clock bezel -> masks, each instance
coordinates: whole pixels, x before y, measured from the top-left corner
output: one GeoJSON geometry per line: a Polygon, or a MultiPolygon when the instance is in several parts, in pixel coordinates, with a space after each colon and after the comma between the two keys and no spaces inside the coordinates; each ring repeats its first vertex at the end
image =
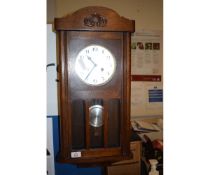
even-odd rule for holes
{"type": "Polygon", "coordinates": [[[115,73],[116,73],[116,66],[117,68],[116,62],[116,58],[112,52],[111,50],[104,46],[100,44],[92,44],[88,45],[79,50],[76,56],[75,60],[75,64],[74,69],[77,77],[84,83],[89,86],[97,87],[105,85],[110,82],[113,78],[115,73]],[[100,47],[104,48],[107,52],[108,51],[111,56],[112,59],[114,64],[113,63],[114,67],[114,68],[111,74],[108,79],[103,82],[99,84],[97,84],[89,83],[89,82],[82,79],[78,73],[76,69],[76,66],[77,60],[81,59],[79,57],[80,53],[84,51],[85,49],[89,47],[94,47],[92,46],[100,47]]]}

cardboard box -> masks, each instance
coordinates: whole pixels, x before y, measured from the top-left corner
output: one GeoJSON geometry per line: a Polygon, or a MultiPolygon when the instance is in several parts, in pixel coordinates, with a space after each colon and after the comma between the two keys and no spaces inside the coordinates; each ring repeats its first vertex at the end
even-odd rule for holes
{"type": "Polygon", "coordinates": [[[134,141],[132,142],[131,143],[130,148],[133,154],[133,158],[129,160],[126,160],[114,163],[110,166],[107,167],[107,175],[140,175],[141,165],[141,142],[139,141],[134,141]]]}

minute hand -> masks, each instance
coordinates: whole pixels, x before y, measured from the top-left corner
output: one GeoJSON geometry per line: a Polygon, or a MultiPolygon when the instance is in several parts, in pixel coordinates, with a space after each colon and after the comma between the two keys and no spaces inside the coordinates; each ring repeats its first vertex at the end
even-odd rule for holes
{"type": "Polygon", "coordinates": [[[85,80],[86,80],[94,69],[97,65],[95,63],[94,65],[85,78],[85,80]]]}

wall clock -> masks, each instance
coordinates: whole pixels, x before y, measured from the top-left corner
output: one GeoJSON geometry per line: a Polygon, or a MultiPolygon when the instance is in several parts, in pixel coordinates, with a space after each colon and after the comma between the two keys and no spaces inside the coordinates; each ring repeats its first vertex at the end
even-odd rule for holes
{"type": "Polygon", "coordinates": [[[80,9],[72,14],[62,18],[56,18],[54,24],[58,37],[59,68],[60,100],[60,151],[57,159],[61,162],[79,164],[88,164],[109,163],[133,157],[130,150],[130,57],[130,44],[131,34],[134,30],[135,22],[120,16],[114,11],[106,7],[92,6],[80,9]]]}

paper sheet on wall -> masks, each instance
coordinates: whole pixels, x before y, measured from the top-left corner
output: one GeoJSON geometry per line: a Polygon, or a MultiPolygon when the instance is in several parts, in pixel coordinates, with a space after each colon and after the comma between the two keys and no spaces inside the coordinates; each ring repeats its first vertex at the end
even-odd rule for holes
{"type": "Polygon", "coordinates": [[[159,86],[154,85],[154,84],[149,83],[145,85],[147,90],[146,96],[147,94],[146,100],[147,98],[146,103],[146,109],[147,111],[151,111],[151,110],[156,113],[161,113],[162,115],[163,109],[163,99],[162,86],[159,85],[159,86]],[[150,93],[150,92],[153,94],[152,96],[150,93]]]}
{"type": "Polygon", "coordinates": [[[162,83],[160,82],[131,82],[131,115],[132,117],[139,116],[145,116],[158,115],[162,115],[163,113],[163,100],[162,91],[162,83]],[[152,91],[153,95],[152,97],[150,93],[152,91]]]}
{"type": "MultiPolygon", "coordinates": [[[[140,30],[135,32],[131,38],[131,75],[158,75],[162,76],[163,62],[163,48],[162,31],[156,30],[140,30]]],[[[135,81],[131,81],[131,116],[141,116],[158,115],[162,115],[163,111],[163,107],[162,96],[160,97],[162,90],[162,82],[155,82],[135,81]],[[159,94],[159,98],[154,97],[159,94]]]]}
{"type": "Polygon", "coordinates": [[[154,30],[141,30],[139,31],[134,33],[132,37],[131,38],[131,65],[132,63],[131,74],[134,75],[161,75],[162,73],[162,45],[162,31],[154,30]]]}
{"type": "Polygon", "coordinates": [[[131,116],[133,116],[137,115],[145,110],[145,106],[146,107],[144,102],[146,97],[144,86],[139,86],[139,83],[133,82],[131,82],[131,116]]]}

